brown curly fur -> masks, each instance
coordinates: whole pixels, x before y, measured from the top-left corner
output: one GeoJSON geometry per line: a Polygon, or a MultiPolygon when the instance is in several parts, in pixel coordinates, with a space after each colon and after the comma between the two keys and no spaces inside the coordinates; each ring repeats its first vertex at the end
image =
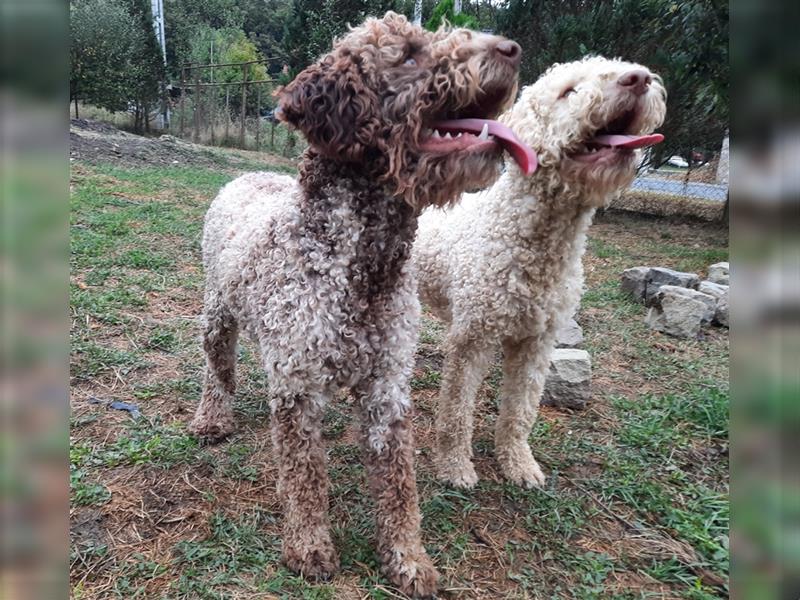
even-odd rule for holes
{"type": "Polygon", "coordinates": [[[429,33],[390,12],[382,19],[370,19],[334,44],[334,49],[279,92],[280,118],[301,130],[311,142],[300,168],[299,181],[271,173],[245,175],[225,186],[207,213],[202,247],[206,272],[205,343],[207,366],[203,395],[190,429],[197,435],[214,440],[230,434],[234,427],[232,407],[236,337],[241,327],[258,343],[271,394],[273,439],[279,465],[279,492],[285,508],[283,560],[291,569],[313,578],[328,578],[339,564],[329,531],[326,462],[320,423],[325,404],[342,388],[351,388],[361,412],[363,456],[376,509],[377,547],[385,576],[403,592],[419,597],[435,594],[438,575],[422,545],[413,459],[409,391],[419,314],[415,280],[408,265],[419,209],[430,203],[444,204],[467,188],[487,185],[498,172],[499,149],[443,154],[426,153],[419,145],[427,124],[452,116],[493,116],[512,100],[516,90],[516,66],[497,57],[496,46],[503,38],[461,30],[429,33]]]}
{"type": "Polygon", "coordinates": [[[382,19],[371,19],[334,44],[332,52],[304,71],[290,84],[279,90],[279,118],[301,129],[311,143],[300,181],[310,176],[308,167],[317,155],[340,162],[359,163],[361,174],[388,185],[389,189],[415,207],[451,202],[464,188],[481,188],[496,177],[498,165],[483,155],[429,155],[419,149],[427,123],[449,117],[494,116],[507,107],[517,93],[516,67],[497,61],[491,51],[501,38],[463,29],[428,32],[410,23],[402,16],[389,13],[382,19]],[[407,67],[403,58],[413,58],[417,66],[407,67]]]}

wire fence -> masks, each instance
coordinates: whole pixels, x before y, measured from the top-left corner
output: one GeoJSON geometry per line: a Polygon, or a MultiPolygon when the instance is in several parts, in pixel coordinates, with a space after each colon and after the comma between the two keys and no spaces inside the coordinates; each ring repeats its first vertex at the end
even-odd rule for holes
{"type": "Polygon", "coordinates": [[[305,147],[305,139],[275,119],[272,93],[278,84],[273,77],[253,78],[253,67],[276,59],[269,59],[232,63],[216,63],[201,65],[186,65],[182,68],[180,82],[172,85],[172,105],[171,128],[179,137],[201,144],[273,152],[292,158],[300,155],[305,147]],[[225,79],[214,81],[215,74],[225,79]]]}

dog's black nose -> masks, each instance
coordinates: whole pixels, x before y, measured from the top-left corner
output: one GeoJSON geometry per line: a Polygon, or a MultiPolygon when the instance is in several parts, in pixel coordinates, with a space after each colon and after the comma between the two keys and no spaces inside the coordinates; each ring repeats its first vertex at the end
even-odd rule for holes
{"type": "Polygon", "coordinates": [[[510,63],[515,66],[519,65],[521,58],[521,47],[516,42],[509,40],[504,40],[497,43],[495,49],[502,59],[510,63]]]}
{"type": "Polygon", "coordinates": [[[617,83],[621,86],[628,88],[637,95],[641,95],[646,92],[652,80],[650,73],[641,69],[637,69],[626,72],[619,78],[617,83]]]}

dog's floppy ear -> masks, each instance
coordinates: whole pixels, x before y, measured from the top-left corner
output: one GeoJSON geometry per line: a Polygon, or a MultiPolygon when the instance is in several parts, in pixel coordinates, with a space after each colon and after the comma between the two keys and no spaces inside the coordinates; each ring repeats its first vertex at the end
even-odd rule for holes
{"type": "Polygon", "coordinates": [[[277,118],[303,131],[311,145],[328,157],[346,161],[358,161],[362,159],[365,149],[376,144],[376,136],[380,123],[377,98],[374,92],[364,85],[363,79],[356,66],[349,60],[341,60],[337,63],[323,62],[312,65],[299,74],[292,82],[277,91],[278,101],[277,118]]]}

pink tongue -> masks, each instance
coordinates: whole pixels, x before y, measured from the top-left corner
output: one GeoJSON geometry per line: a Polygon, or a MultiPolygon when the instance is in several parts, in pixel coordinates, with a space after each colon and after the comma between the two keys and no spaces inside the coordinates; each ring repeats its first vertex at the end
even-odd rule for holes
{"type": "Polygon", "coordinates": [[[660,143],[664,140],[664,135],[656,133],[652,134],[639,136],[631,135],[598,135],[592,141],[605,146],[618,147],[629,149],[635,149],[653,145],[660,143]]]}
{"type": "Polygon", "coordinates": [[[483,128],[484,124],[488,124],[488,133],[498,139],[504,148],[512,157],[525,175],[530,175],[537,169],[538,162],[535,152],[523,143],[510,128],[496,121],[484,119],[468,118],[436,122],[431,127],[444,132],[469,132],[479,136],[483,128]]]}

